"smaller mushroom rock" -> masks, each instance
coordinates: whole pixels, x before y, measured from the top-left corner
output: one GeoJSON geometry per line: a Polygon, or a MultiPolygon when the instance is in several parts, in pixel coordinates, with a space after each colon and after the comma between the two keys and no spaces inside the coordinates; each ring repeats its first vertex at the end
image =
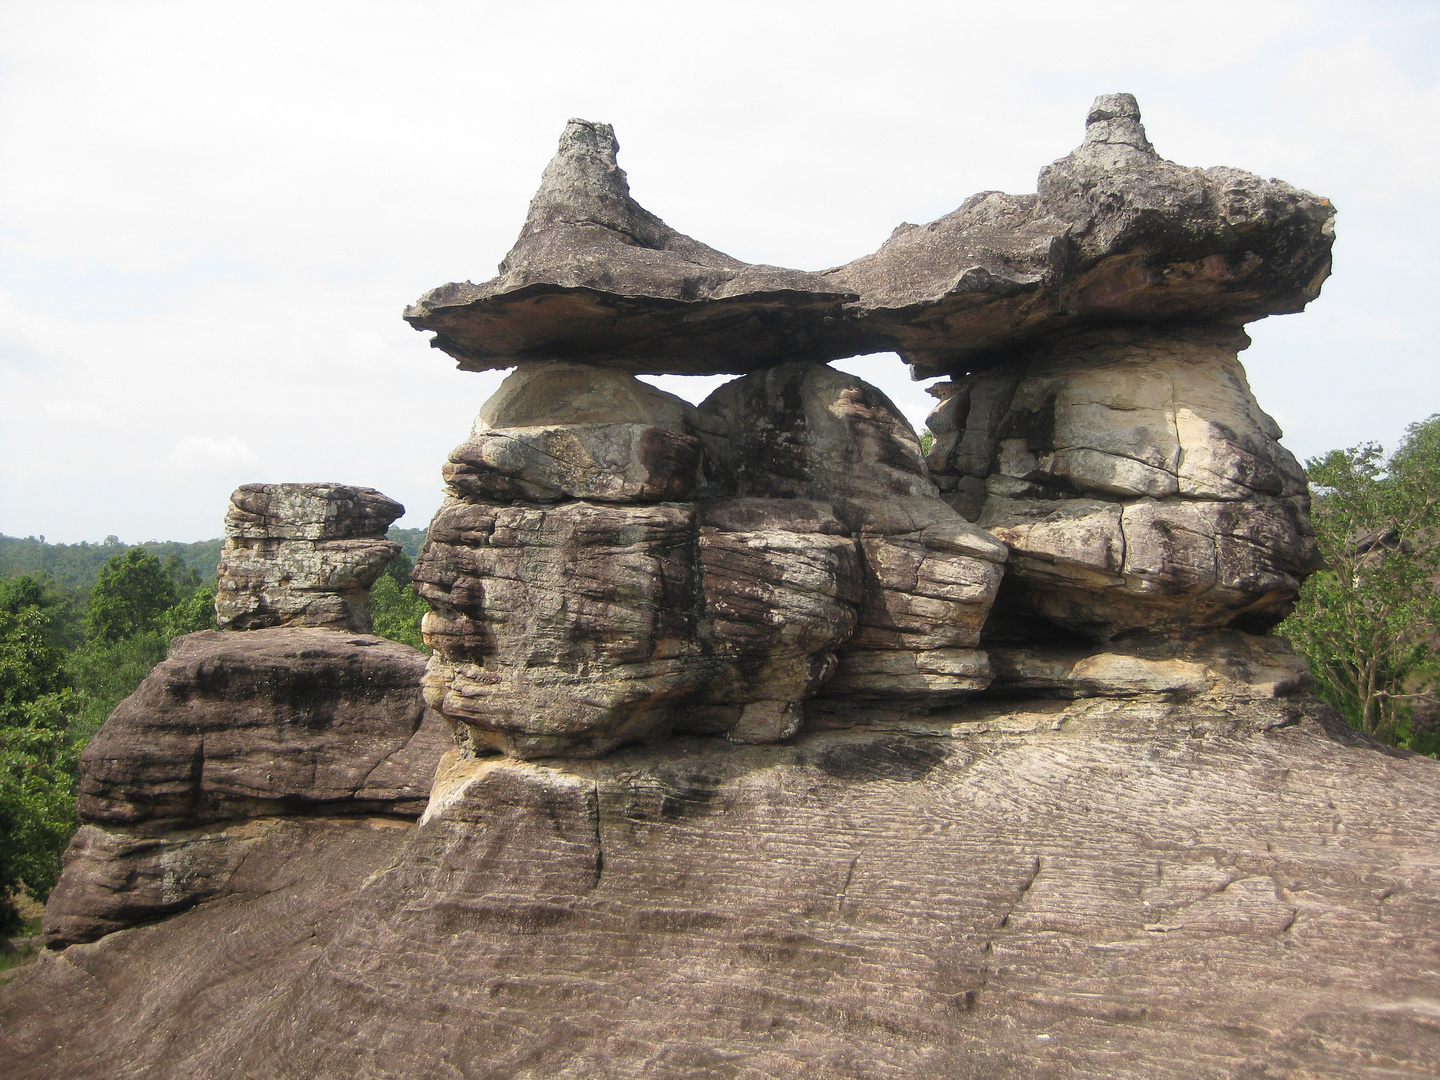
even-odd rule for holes
{"type": "Polygon", "coordinates": [[[746,371],[790,357],[834,358],[848,353],[824,342],[827,326],[854,295],[818,276],[799,271],[744,263],[677,232],[634,201],[616,158],[618,144],[611,126],[572,118],[561,137],[558,152],[546,168],[518,240],[500,266],[500,275],[484,284],[452,283],[430,291],[403,316],[417,329],[436,331],[431,344],[456,358],[463,370],[501,369],[527,360],[578,359],[640,373],[714,374],[746,371]]]}
{"type": "Polygon", "coordinates": [[[835,285],[861,294],[847,309],[871,341],[888,341],[913,366],[917,377],[981,370],[996,363],[1004,350],[1058,329],[1099,322],[1215,321],[1238,325],[1269,315],[1300,311],[1316,296],[1329,271],[1335,212],[1330,202],[1289,185],[1230,168],[1192,169],[1161,159],[1147,140],[1135,99],[1126,93],[1098,96],[1087,118],[1084,142],[1074,152],[1041,171],[1035,195],[976,194],[955,211],[925,226],[901,225],[878,251],[824,274],[835,285]]]}
{"type": "Polygon", "coordinates": [[[401,546],[384,538],[390,523],[404,514],[404,507],[373,489],[329,483],[301,484],[246,484],[233,493],[226,519],[227,540],[221,555],[216,604],[219,623],[223,629],[246,630],[280,626],[314,626],[368,633],[372,624],[365,606],[369,590],[401,546]]]}

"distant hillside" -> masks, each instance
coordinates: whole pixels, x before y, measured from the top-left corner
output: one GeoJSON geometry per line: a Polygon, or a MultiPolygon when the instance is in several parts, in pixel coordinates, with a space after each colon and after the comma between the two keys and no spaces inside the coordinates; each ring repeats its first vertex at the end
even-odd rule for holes
{"type": "Polygon", "coordinates": [[[423,528],[410,529],[391,527],[388,531],[387,536],[390,540],[400,543],[404,552],[413,562],[419,557],[425,541],[427,530],[423,528]]]}
{"type": "MultiPolygon", "coordinates": [[[[101,543],[53,544],[35,537],[18,538],[0,534],[0,580],[23,574],[45,571],[61,586],[85,592],[95,584],[100,569],[107,560],[133,546],[139,546],[163,558],[173,553],[208,582],[215,578],[224,540],[219,538],[188,543],[169,541],[128,545],[111,536],[101,543]]],[[[390,528],[388,537],[399,543],[412,561],[417,558],[424,544],[426,529],[390,528]]]]}
{"type": "Polygon", "coordinates": [[[207,581],[216,576],[223,539],[217,539],[189,543],[169,542],[147,542],[140,545],[128,545],[111,536],[101,543],[52,544],[35,537],[17,538],[0,534],[0,579],[41,571],[47,572],[59,585],[84,592],[94,586],[100,569],[107,560],[133,546],[139,546],[161,557],[173,554],[207,581]]]}

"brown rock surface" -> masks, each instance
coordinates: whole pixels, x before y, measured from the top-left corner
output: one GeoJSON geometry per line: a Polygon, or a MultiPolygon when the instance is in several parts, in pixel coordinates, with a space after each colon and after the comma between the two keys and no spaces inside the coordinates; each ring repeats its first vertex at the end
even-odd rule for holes
{"type": "Polygon", "coordinates": [[[1165,703],[1147,700],[973,704],[916,723],[811,733],[788,745],[740,748],[688,738],[586,764],[450,758],[423,824],[389,834],[354,820],[259,836],[246,863],[250,891],[47,957],[0,990],[0,1056],[10,1077],[304,1077],[308,1080],[394,1076],[1100,1077],[1190,1080],[1194,1076],[1421,1077],[1440,1070],[1437,1026],[1440,877],[1440,763],[1367,745],[1301,701],[1165,703]]]}
{"type": "Polygon", "coordinates": [[[616,163],[618,144],[611,126],[572,118],[563,133],[556,156],[547,166],[517,242],[500,266],[500,276],[482,284],[452,283],[428,292],[404,316],[417,329],[437,331],[431,344],[456,358],[467,371],[503,368],[529,360],[584,359],[636,372],[715,373],[745,371],[781,360],[816,355],[825,360],[844,354],[821,342],[821,332],[853,295],[810,273],[745,263],[678,233],[633,200],[624,171],[616,163]]]}
{"type": "Polygon", "coordinates": [[[1035,196],[982,191],[939,220],[922,226],[901,225],[877,252],[824,274],[838,288],[849,288],[861,296],[846,312],[871,340],[898,351],[919,377],[980,370],[1003,360],[1007,350],[1051,332],[1098,323],[1224,322],[1236,326],[1268,315],[1300,311],[1316,295],[1330,271],[1335,211],[1328,201],[1284,183],[1230,168],[1190,169],[1160,158],[1147,139],[1135,99],[1126,93],[1098,96],[1087,118],[1084,142],[1073,153],[1040,171],[1035,196]]]}
{"type": "Polygon", "coordinates": [[[45,932],[51,944],[89,940],[122,926],[162,916],[228,892],[262,829],[251,820],[268,815],[388,814],[414,819],[426,805],[436,761],[453,742],[443,722],[425,707],[419,689],[426,658],[414,649],[385,639],[314,629],[282,628],[245,633],[203,632],[176,639],[169,655],[113,713],[82,755],[79,812],[83,825],[65,856],[64,872],[47,905],[45,932]]]}
{"type": "Polygon", "coordinates": [[[328,483],[244,485],[231,495],[232,506],[226,517],[227,540],[221,556],[216,603],[218,621],[223,629],[248,630],[279,626],[313,626],[368,633],[372,626],[366,607],[368,591],[401,547],[384,538],[391,522],[403,515],[404,507],[373,489],[328,483]]]}

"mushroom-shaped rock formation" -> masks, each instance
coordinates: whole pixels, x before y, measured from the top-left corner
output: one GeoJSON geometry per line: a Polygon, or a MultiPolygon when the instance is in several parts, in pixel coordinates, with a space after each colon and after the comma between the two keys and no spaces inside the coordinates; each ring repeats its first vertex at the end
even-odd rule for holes
{"type": "Polygon", "coordinates": [[[405,319],[418,329],[436,331],[432,344],[456,358],[467,371],[506,368],[525,360],[581,359],[634,372],[698,374],[743,372],[787,358],[817,356],[824,360],[846,355],[823,340],[851,294],[814,274],[744,263],[675,231],[631,198],[625,172],[616,163],[618,145],[611,125],[572,119],[562,135],[558,152],[545,171],[518,240],[500,266],[500,276],[482,284],[452,283],[431,291],[406,310],[405,319]]]}
{"type": "Polygon", "coordinates": [[[1236,326],[1265,316],[1299,311],[1316,296],[1330,271],[1334,213],[1330,202],[1284,183],[1230,168],[1187,168],[1162,159],[1148,142],[1133,95],[1108,93],[1097,98],[1087,118],[1084,142],[1074,152],[1041,171],[1034,196],[982,191],[951,213],[925,226],[901,225],[878,251],[823,275],[835,288],[860,294],[846,314],[864,327],[864,339],[876,348],[894,348],[911,364],[917,378],[978,370],[1002,362],[1006,350],[1055,330],[1096,323],[1224,322],[1236,326]]]}
{"type": "Polygon", "coordinates": [[[367,590],[400,546],[382,538],[403,507],[373,489],[323,484],[245,484],[231,496],[216,608],[225,632],[204,631],[175,639],[165,660],[117,707],[85,749],[80,763],[79,829],[65,856],[63,872],[46,908],[45,935],[51,947],[86,941],[214,899],[267,888],[245,869],[256,847],[313,854],[335,816],[417,817],[425,807],[435,762],[452,741],[442,720],[424,705],[420,684],[426,657],[406,645],[368,635],[367,590]]]}
{"type": "Polygon", "coordinates": [[[228,538],[221,556],[216,605],[219,623],[224,629],[247,630],[280,626],[312,626],[368,633],[372,624],[366,606],[368,591],[401,547],[385,538],[390,523],[404,514],[404,507],[373,489],[329,483],[245,484],[233,494],[225,522],[228,538]]]}

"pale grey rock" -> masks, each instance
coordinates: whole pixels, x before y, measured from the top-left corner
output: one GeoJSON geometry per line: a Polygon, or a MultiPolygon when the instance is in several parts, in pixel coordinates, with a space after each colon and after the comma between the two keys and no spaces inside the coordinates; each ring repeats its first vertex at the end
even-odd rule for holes
{"type": "Polygon", "coordinates": [[[1094,330],[1055,338],[1015,357],[1006,369],[974,375],[941,388],[944,399],[929,419],[936,438],[928,459],[947,500],[1010,547],[1005,605],[1103,640],[1125,632],[1231,626],[1260,630],[1287,615],[1306,576],[1318,566],[1304,472],[1279,442],[1280,430],[1255,402],[1235,353],[1249,343],[1242,331],[1213,327],[1094,330]]]}
{"type": "Polygon", "coordinates": [[[308,484],[247,484],[236,490],[226,520],[227,537],[218,572],[216,607],[218,622],[223,629],[248,630],[281,626],[312,626],[368,633],[372,624],[366,606],[369,590],[401,547],[384,537],[391,522],[403,514],[404,507],[373,489],[328,483],[308,484]]]}
{"type": "Polygon", "coordinates": [[[810,273],[741,262],[677,232],[635,202],[616,159],[618,144],[610,125],[571,119],[563,133],[556,156],[546,168],[519,238],[500,266],[500,276],[482,284],[452,283],[431,291],[406,310],[405,317],[415,328],[437,332],[431,344],[456,358],[464,370],[488,370],[531,360],[581,359],[637,372],[706,374],[745,371],[784,359],[812,356],[827,360],[844,354],[823,339],[851,294],[810,273]]]}
{"type": "Polygon", "coordinates": [[[1160,696],[1167,700],[1208,701],[1221,705],[1288,697],[1313,690],[1313,680],[1307,664],[1284,638],[1225,630],[1194,633],[1186,636],[1140,635],[1101,649],[1050,644],[990,645],[989,654],[994,676],[990,688],[991,694],[1015,696],[1056,696],[1070,698],[1160,696]]]}

